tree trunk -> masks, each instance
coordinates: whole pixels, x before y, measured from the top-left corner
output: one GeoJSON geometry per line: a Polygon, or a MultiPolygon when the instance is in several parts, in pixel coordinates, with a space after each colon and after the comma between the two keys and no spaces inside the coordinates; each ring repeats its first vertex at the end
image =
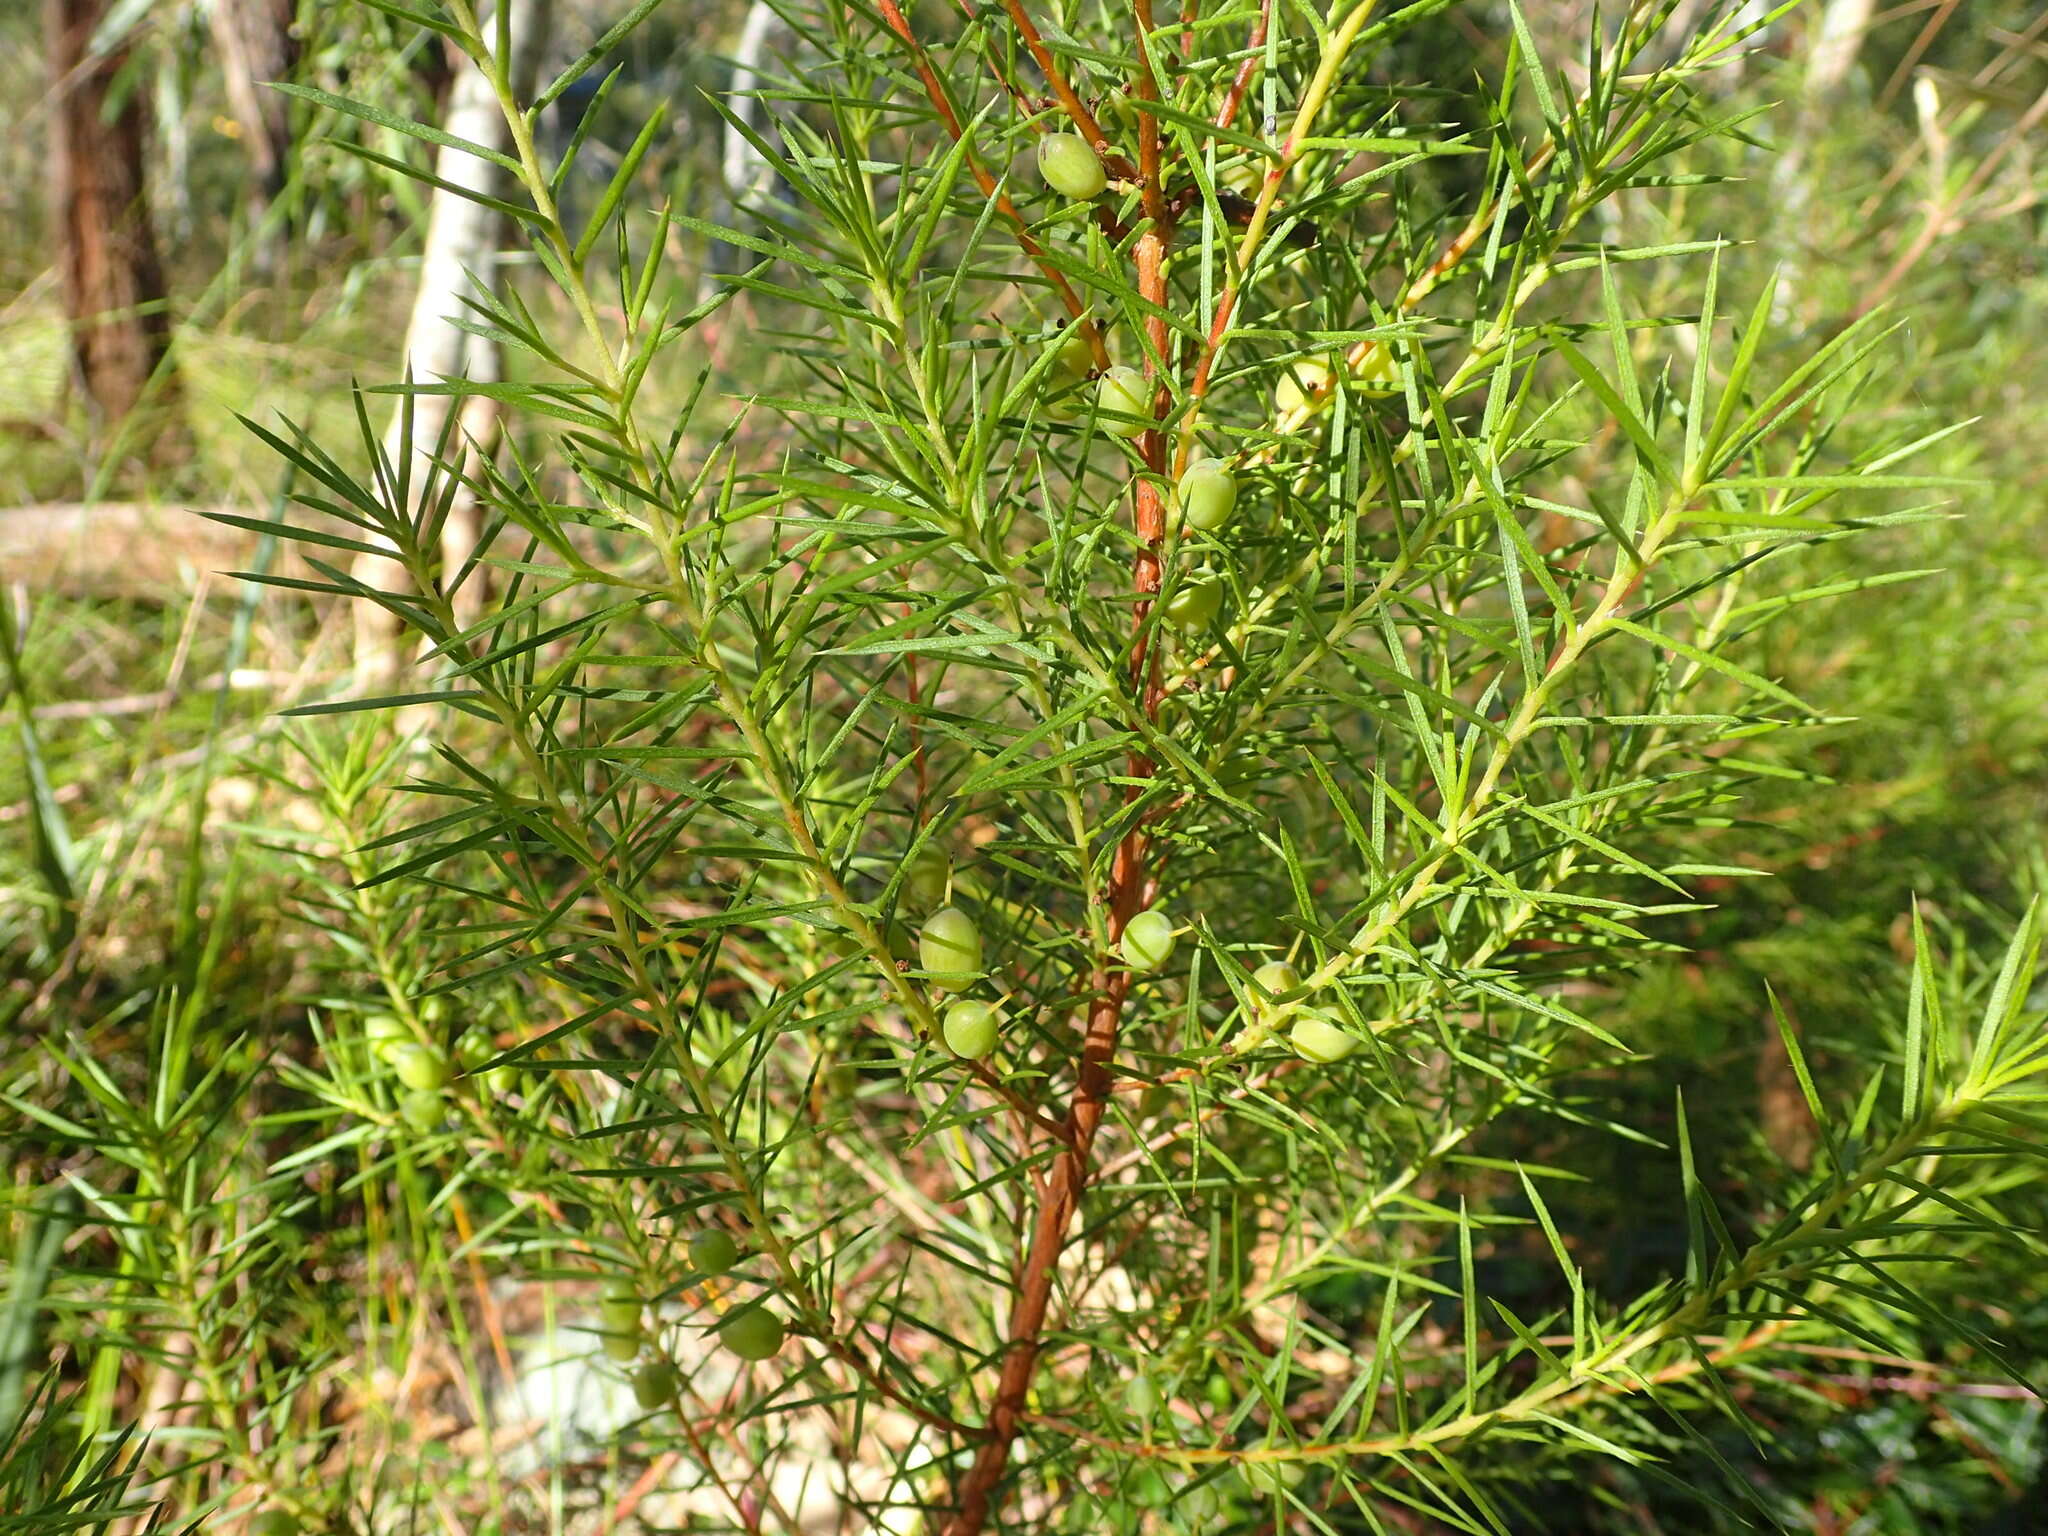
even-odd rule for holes
{"type": "Polygon", "coordinates": [[[1823,105],[1840,92],[1856,62],[1875,10],[1873,0],[1827,0],[1821,11],[1818,29],[1808,60],[1805,87],[1808,110],[1823,105]]]}
{"type": "Polygon", "coordinates": [[[252,175],[252,204],[259,213],[283,190],[289,159],[289,98],[269,87],[270,82],[290,79],[300,50],[291,30],[294,8],[292,0],[213,0],[208,12],[219,64],[252,175]]]}
{"type": "Polygon", "coordinates": [[[105,10],[104,0],[43,0],[52,100],[50,139],[51,195],[77,375],[105,423],[117,421],[136,405],[167,350],[170,332],[165,280],[152,229],[145,191],[145,100],[136,78],[127,80],[117,104],[113,90],[128,56],[124,47],[90,58],[87,49],[105,10]]]}
{"type": "MultiPolygon", "coordinates": [[[[724,98],[730,114],[757,134],[764,133],[768,115],[755,93],[767,85],[766,70],[774,50],[787,47],[793,35],[785,20],[767,0],[753,0],[746,14],[733,57],[733,72],[724,98]]],[[[721,157],[723,204],[716,219],[735,229],[747,229],[750,212],[775,196],[775,174],[772,165],[737,126],[726,125],[721,157]]],[[[702,282],[705,297],[716,289],[718,275],[743,269],[755,258],[747,251],[714,240],[709,250],[702,282]]]]}
{"type": "MultiPolygon", "coordinates": [[[[438,188],[431,199],[417,290],[405,340],[403,367],[415,383],[497,379],[500,365],[495,344],[460,329],[455,322],[467,316],[462,297],[492,283],[503,230],[499,214],[464,197],[438,188]]],[[[465,58],[455,76],[441,126],[449,135],[500,151],[510,150],[509,133],[496,95],[481,70],[465,58]]],[[[402,441],[403,409],[395,412],[384,444],[392,460],[410,454],[413,504],[406,512],[418,518],[429,477],[445,486],[445,473],[434,469],[434,452],[457,400],[446,395],[413,397],[411,444],[402,441]]],[[[550,0],[506,0],[510,7],[514,91],[522,100],[529,97],[552,17],[550,0]]],[[[369,604],[357,604],[355,666],[364,680],[388,679],[398,670],[398,630],[391,616],[369,604]]],[[[473,498],[459,488],[440,533],[441,569],[451,577],[473,551],[481,528],[473,498]]],[[[497,423],[493,403],[478,396],[466,400],[449,451],[459,461],[490,450],[497,423]]],[[[443,181],[491,195],[503,194],[494,166],[460,150],[443,148],[436,153],[435,172],[443,181]]],[[[363,556],[356,562],[356,578],[381,589],[396,589],[407,580],[402,566],[392,558],[363,556]]],[[[473,578],[454,598],[457,616],[467,622],[478,611],[480,595],[473,578]]],[[[486,16],[484,36],[495,40],[495,23],[486,16]]]]}

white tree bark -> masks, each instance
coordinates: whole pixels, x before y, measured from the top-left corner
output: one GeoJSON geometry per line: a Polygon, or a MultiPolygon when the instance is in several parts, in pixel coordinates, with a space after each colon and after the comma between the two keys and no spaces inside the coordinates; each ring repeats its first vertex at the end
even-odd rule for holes
{"type": "MultiPolygon", "coordinates": [[[[755,93],[767,84],[766,67],[776,48],[786,46],[793,35],[785,21],[767,0],[753,0],[746,14],[733,57],[733,73],[726,95],[727,110],[757,135],[764,135],[769,116],[755,93]]],[[[721,221],[735,229],[745,229],[749,211],[774,195],[774,170],[768,161],[740,129],[728,123],[725,130],[721,166],[725,205],[721,221]]],[[[724,246],[716,246],[706,264],[704,283],[707,294],[731,259],[724,246]]]]}
{"type": "MultiPolygon", "coordinates": [[[[502,230],[500,215],[464,196],[437,188],[432,197],[417,289],[404,343],[403,368],[414,382],[431,383],[462,379],[495,380],[501,372],[495,344],[460,329],[454,322],[467,314],[462,297],[494,282],[502,230]]],[[[451,86],[442,127],[448,134],[500,151],[509,151],[509,133],[497,96],[483,72],[465,57],[451,86]]],[[[403,440],[403,406],[393,414],[384,445],[394,464],[408,452],[414,517],[454,400],[447,396],[414,397],[411,444],[403,440]]],[[[520,98],[529,97],[551,20],[551,0],[505,0],[509,7],[513,83],[520,98]]],[[[398,669],[398,629],[391,616],[369,604],[356,605],[356,670],[362,680],[389,679],[398,669]]],[[[474,550],[480,526],[474,499],[459,490],[441,533],[442,570],[452,576],[474,550]]],[[[502,174],[489,163],[456,149],[438,150],[434,169],[443,182],[497,196],[502,174]]],[[[491,452],[498,417],[492,402],[472,396],[465,404],[450,450],[468,457],[491,452]]],[[[354,566],[357,579],[389,591],[407,580],[397,560],[363,555],[354,566]]],[[[473,617],[481,599],[473,579],[455,594],[458,619],[473,617]]],[[[485,37],[497,38],[495,22],[486,16],[485,37]]]]}
{"type": "Polygon", "coordinates": [[[1874,0],[1826,0],[1806,70],[1805,94],[1809,107],[1827,101],[1839,92],[1854,67],[1874,12],[1874,0]]]}

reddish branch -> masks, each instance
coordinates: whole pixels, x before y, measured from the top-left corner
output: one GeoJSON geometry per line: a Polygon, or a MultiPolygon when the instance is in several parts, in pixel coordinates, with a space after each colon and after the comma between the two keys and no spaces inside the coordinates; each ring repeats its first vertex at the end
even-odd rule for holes
{"type": "MultiPolygon", "coordinates": [[[[994,199],[1000,212],[1011,222],[1020,246],[1051,284],[1069,313],[1078,318],[1083,316],[1086,307],[1065,276],[1049,262],[1042,247],[1030,233],[1028,222],[969,147],[965,152],[966,166],[986,196],[994,199]]],[[[913,33],[895,0],[878,0],[885,23],[910,52],[913,64],[927,94],[955,141],[965,138],[964,128],[921,44],[913,33]]],[[[1110,360],[1098,327],[1085,321],[1098,367],[1107,367],[1110,360]]]]}
{"type": "MultiPolygon", "coordinates": [[[[1043,1346],[1043,1334],[1060,1253],[1091,1177],[1093,1144],[1114,1085],[1113,1064],[1130,980],[1128,971],[1099,962],[1091,978],[1094,1000],[1089,1009],[1077,1081],[1065,1120],[1067,1139],[1041,1197],[1029,1248],[1018,1275],[1006,1346],[984,1441],[959,1488],[958,1506],[945,1536],[977,1536],[987,1521],[1020,1427],[1043,1346]]],[[[1150,0],[1134,0],[1141,38],[1138,81],[1140,155],[1138,169],[1146,226],[1134,248],[1139,291],[1156,311],[1148,320],[1147,375],[1154,381],[1154,415],[1161,418],[1171,406],[1169,336],[1163,317],[1166,302],[1165,255],[1173,231],[1162,184],[1158,120],[1146,105],[1159,99],[1145,44],[1153,29],[1150,0]]],[[[1148,713],[1156,715],[1161,696],[1159,660],[1147,642],[1149,597],[1161,588],[1159,548],[1166,523],[1158,478],[1164,471],[1167,445],[1164,429],[1155,426],[1140,437],[1137,446],[1148,472],[1135,482],[1134,519],[1141,543],[1132,574],[1140,599],[1134,614],[1131,671],[1148,713]]],[[[1150,895],[1149,839],[1142,819],[1125,833],[1114,856],[1108,890],[1108,939],[1113,944],[1150,895]]],[[[1101,129],[1065,84],[1017,0],[1006,0],[1006,7],[1069,113],[1095,142],[1101,129]]],[[[1136,800],[1156,766],[1141,754],[1130,756],[1126,805],[1136,800]]]]}

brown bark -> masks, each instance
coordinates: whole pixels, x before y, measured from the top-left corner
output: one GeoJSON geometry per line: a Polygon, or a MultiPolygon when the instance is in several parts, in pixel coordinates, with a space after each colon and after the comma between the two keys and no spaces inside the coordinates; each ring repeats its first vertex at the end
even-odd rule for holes
{"type": "Polygon", "coordinates": [[[235,115],[252,172],[254,203],[266,206],[284,187],[290,147],[288,98],[268,83],[290,79],[300,48],[291,31],[294,8],[292,0],[213,0],[209,15],[225,88],[235,115]]]}
{"type": "Polygon", "coordinates": [[[128,80],[118,98],[114,88],[128,56],[123,48],[89,59],[87,49],[104,12],[105,0],[45,0],[44,11],[52,101],[50,156],[53,213],[78,376],[105,421],[117,421],[138,403],[150,378],[167,351],[170,329],[164,276],[153,234],[145,191],[144,95],[128,80]]]}

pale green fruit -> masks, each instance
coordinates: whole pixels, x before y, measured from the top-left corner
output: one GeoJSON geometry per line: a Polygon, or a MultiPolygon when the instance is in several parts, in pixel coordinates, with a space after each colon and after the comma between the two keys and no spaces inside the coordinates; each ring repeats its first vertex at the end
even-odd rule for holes
{"type": "Polygon", "coordinates": [[[641,1342],[641,1335],[637,1332],[630,1333],[606,1332],[602,1338],[602,1347],[605,1356],[616,1363],[627,1364],[639,1357],[641,1342]]]}
{"type": "Polygon", "coordinates": [[[954,1003],[947,1009],[942,1022],[942,1033],[945,1044],[955,1055],[964,1059],[981,1059],[992,1051],[998,1039],[1000,1019],[993,1005],[974,1000],[963,1000],[954,1003]]]}
{"type": "Polygon", "coordinates": [[[720,1338],[727,1348],[744,1360],[765,1361],[779,1352],[785,1340],[785,1327],[781,1320],[758,1303],[741,1308],[728,1315],[718,1328],[720,1338]]]}
{"type": "Polygon", "coordinates": [[[1299,1484],[1305,1476],[1304,1470],[1298,1463],[1287,1461],[1246,1462],[1240,1469],[1241,1475],[1250,1487],[1268,1494],[1278,1494],[1299,1484]]]}
{"type": "Polygon", "coordinates": [[[983,954],[981,938],[972,918],[956,907],[947,906],[934,913],[920,932],[918,950],[920,968],[930,974],[930,985],[945,990],[964,990],[983,974],[983,954]]]}
{"type": "Polygon", "coordinates": [[[1354,380],[1369,394],[1381,396],[1402,392],[1399,366],[1387,343],[1381,342],[1373,346],[1353,375],[1354,380]]]}
{"type": "Polygon", "coordinates": [[[1275,386],[1275,408],[1282,416],[1318,411],[1327,400],[1332,373],[1328,365],[1320,360],[1305,358],[1293,362],[1275,386]]]}
{"type": "Polygon", "coordinates": [[[1114,365],[1103,373],[1096,383],[1096,404],[1103,417],[1105,430],[1125,438],[1135,438],[1153,426],[1151,411],[1151,390],[1142,372],[1127,365],[1114,365]]]}
{"type": "Polygon", "coordinates": [[[1295,967],[1284,961],[1270,961],[1263,964],[1251,974],[1256,987],[1264,991],[1265,998],[1259,1001],[1261,1007],[1269,1004],[1271,1000],[1283,997],[1300,987],[1300,977],[1295,967]]]}
{"type": "Polygon", "coordinates": [[[676,1391],[677,1374],[673,1365],[665,1359],[647,1362],[634,1372],[631,1378],[631,1385],[636,1402],[643,1411],[653,1411],[670,1402],[676,1391]]]}
{"type": "Polygon", "coordinates": [[[903,892],[912,903],[921,908],[935,908],[944,901],[952,876],[952,860],[942,847],[927,843],[912,859],[904,879],[903,892]]]}
{"type": "Polygon", "coordinates": [[[1161,1399],[1157,1386],[1148,1375],[1140,1374],[1133,1377],[1126,1385],[1123,1396],[1125,1411],[1139,1421],[1149,1420],[1158,1409],[1161,1399]]]}
{"type": "Polygon", "coordinates": [[[1174,925],[1172,919],[1158,909],[1148,909],[1135,914],[1130,920],[1121,936],[1120,951],[1132,970],[1139,973],[1150,973],[1161,969],[1171,957],[1175,944],[1174,925]]]}
{"type": "Polygon", "coordinates": [[[399,1107],[401,1116],[411,1129],[422,1134],[432,1131],[440,1126],[445,1116],[445,1104],[440,1092],[431,1090],[409,1089],[401,1095],[399,1107]]]}
{"type": "Polygon", "coordinates": [[[1101,194],[1107,185],[1106,174],[1098,156],[1082,137],[1069,133],[1053,133],[1042,138],[1037,147],[1037,163],[1040,175],[1051,189],[1070,200],[1089,200],[1101,194]]]}
{"type": "Polygon", "coordinates": [[[1219,530],[1229,523],[1234,513],[1238,492],[1237,479],[1218,457],[1195,460],[1182,475],[1177,484],[1177,500],[1183,519],[1188,526],[1207,532],[1219,530]]]}
{"type": "Polygon", "coordinates": [[[1340,1061],[1355,1051],[1359,1043],[1357,1037],[1318,1014],[1304,1013],[1296,1019],[1288,1037],[1296,1053],[1306,1060],[1319,1064],[1330,1064],[1340,1061]]]}
{"type": "Polygon", "coordinates": [[[690,1241],[688,1249],[691,1265],[698,1273],[708,1275],[723,1275],[731,1269],[741,1256],[738,1245],[726,1231],[714,1228],[697,1233],[690,1241]]]}
{"type": "Polygon", "coordinates": [[[403,1085],[418,1092],[438,1092],[447,1086],[451,1076],[451,1068],[447,1059],[441,1052],[416,1041],[404,1041],[393,1047],[387,1057],[387,1061],[403,1085]]]}
{"type": "Polygon", "coordinates": [[[1067,330],[1058,347],[1055,368],[1055,377],[1064,374],[1067,382],[1083,380],[1093,371],[1095,364],[1094,353],[1086,334],[1078,322],[1067,330]]]}
{"type": "Polygon", "coordinates": [[[302,1528],[299,1521],[287,1511],[271,1509],[254,1516],[244,1528],[248,1536],[298,1536],[302,1528]]]}
{"type": "Polygon", "coordinates": [[[1199,632],[1208,629],[1221,610],[1224,586],[1215,573],[1205,568],[1189,574],[1175,588],[1164,603],[1164,614],[1168,622],[1185,632],[1199,632]]]}
{"type": "Polygon", "coordinates": [[[398,1046],[411,1040],[411,1032],[398,1017],[388,1012],[369,1015],[364,1021],[364,1034],[372,1056],[378,1061],[389,1065],[391,1052],[398,1046]]]}
{"type": "Polygon", "coordinates": [[[637,1352],[642,1329],[643,1303],[628,1280],[618,1279],[607,1282],[600,1304],[599,1313],[606,1354],[615,1360],[630,1361],[637,1352]]]}
{"type": "Polygon", "coordinates": [[[1195,1486],[1184,1487],[1175,1498],[1172,1507],[1174,1513],[1182,1518],[1183,1524],[1190,1528],[1197,1529],[1216,1519],[1223,1512],[1223,1499],[1213,1481],[1195,1486]]]}

